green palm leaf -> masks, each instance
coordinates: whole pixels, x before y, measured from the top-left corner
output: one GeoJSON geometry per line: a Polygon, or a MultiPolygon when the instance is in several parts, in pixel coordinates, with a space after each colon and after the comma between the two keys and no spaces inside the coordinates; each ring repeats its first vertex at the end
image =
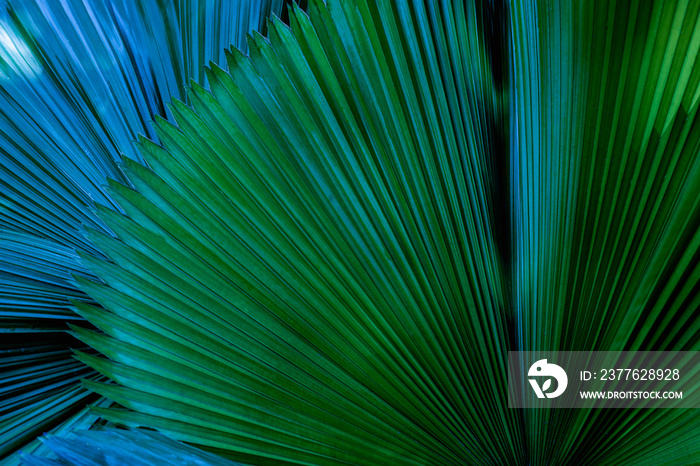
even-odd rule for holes
{"type": "MultiPolygon", "coordinates": [[[[79,338],[110,357],[111,361],[79,356],[120,384],[89,384],[92,389],[136,411],[100,411],[106,418],[121,423],[150,426],[240,460],[327,464],[348,462],[369,464],[476,461],[502,439],[504,444],[491,454],[513,459],[515,445],[504,429],[503,371],[479,373],[478,368],[499,364],[492,356],[505,350],[505,325],[491,326],[505,308],[502,271],[488,221],[487,147],[470,151],[470,144],[490,142],[479,119],[481,106],[470,104],[467,93],[453,94],[453,116],[439,75],[411,76],[425,57],[396,47],[418,37],[408,13],[425,22],[444,19],[433,11],[395,11],[389,6],[331,5],[310,4],[311,20],[299,10],[291,15],[292,31],[276,20],[268,25],[271,43],[259,36],[250,44],[251,60],[236,52],[227,55],[231,76],[215,66],[208,74],[212,94],[195,85],[190,96],[194,111],[176,103],[172,109],[180,128],[158,119],[155,126],[167,152],[143,140],[140,151],[153,171],[125,160],[124,169],[135,189],[111,183],[111,193],[129,217],[101,209],[101,217],[120,240],[92,231],[91,240],[111,261],[84,255],[83,260],[108,286],[77,279],[81,287],[112,313],[79,304],[78,311],[106,333],[102,335],[75,329],[79,338]],[[486,417],[464,395],[477,392],[495,410],[486,417]],[[436,139],[429,126],[434,117],[445,130],[436,139]],[[480,345],[469,348],[463,335],[480,336],[480,345]]],[[[468,78],[487,83],[486,58],[473,37],[474,50],[452,49],[459,42],[442,36],[432,60],[450,63],[463,54],[471,59],[468,78]]],[[[460,14],[469,31],[477,31],[476,10],[460,14]]],[[[436,48],[432,38],[428,44],[415,43],[416,50],[436,48]]]]}
{"type": "Polygon", "coordinates": [[[233,49],[225,55],[228,72],[213,64],[205,70],[208,89],[194,82],[169,108],[170,122],[156,116],[153,141],[140,136],[136,156],[121,160],[119,177],[102,191],[110,203],[97,203],[78,256],[91,273],[74,276],[82,295],[70,296],[76,311],[100,331],[73,326],[74,335],[103,356],[79,350],[76,357],[109,379],[85,381],[85,387],[119,404],[92,410],[114,424],[148,427],[227,458],[254,464],[690,464],[700,455],[698,410],[515,410],[506,408],[506,355],[508,350],[699,350],[700,130],[697,111],[700,94],[700,5],[596,1],[578,4],[514,1],[509,4],[317,0],[289,12],[289,27],[276,19],[267,24],[268,39],[256,33],[249,40],[249,57],[233,49]]]}
{"type": "MultiPolygon", "coordinates": [[[[512,149],[519,151],[513,172],[517,206],[515,217],[518,258],[514,277],[516,302],[520,308],[519,337],[523,348],[575,350],[699,350],[698,245],[700,170],[700,124],[697,113],[700,67],[695,59],[699,43],[698,6],[684,2],[663,5],[659,2],[597,2],[573,7],[541,3],[536,11],[524,2],[513,7],[513,33],[516,59],[514,79],[517,137],[512,139],[512,149]]],[[[574,410],[561,413],[539,411],[528,419],[529,432],[549,432],[531,436],[528,449],[539,463],[551,457],[560,463],[575,459],[598,464],[662,463],[693,464],[699,455],[698,410],[607,410],[590,412],[574,410]],[[677,458],[665,451],[669,442],[674,444],[677,458]],[[562,441],[544,442],[551,434],[562,441]]]]}

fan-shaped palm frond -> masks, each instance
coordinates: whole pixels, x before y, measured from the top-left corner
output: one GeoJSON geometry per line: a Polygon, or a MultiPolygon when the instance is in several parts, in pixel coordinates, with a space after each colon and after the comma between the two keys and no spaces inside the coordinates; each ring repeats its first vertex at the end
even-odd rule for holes
{"type": "MultiPolygon", "coordinates": [[[[472,389],[494,408],[494,418],[505,418],[499,392],[480,387],[474,369],[505,350],[505,326],[489,326],[505,306],[501,285],[503,278],[490,230],[486,163],[488,135],[479,114],[489,109],[477,103],[485,97],[454,92],[453,116],[438,76],[411,76],[424,56],[396,47],[416,35],[409,12],[428,22],[436,11],[395,11],[387,4],[379,12],[396,38],[381,49],[371,43],[381,25],[362,20],[352,4],[337,4],[335,9],[312,3],[316,29],[303,12],[291,15],[294,33],[276,20],[268,26],[272,44],[258,35],[250,45],[252,60],[235,51],[227,55],[231,75],[216,66],[208,74],[213,95],[195,84],[190,97],[194,111],[176,102],[172,109],[180,129],[158,118],[155,128],[168,152],[144,140],[140,151],[153,171],[125,160],[125,169],[135,189],[111,182],[112,195],[129,216],[99,208],[100,215],[119,240],[93,231],[90,240],[111,259],[107,262],[84,254],[83,260],[108,286],[78,279],[79,285],[112,313],[78,304],[78,312],[106,332],[106,336],[76,329],[78,337],[111,358],[111,362],[80,354],[81,359],[125,386],[89,384],[92,389],[140,412],[100,411],[114,422],[146,425],[244,460],[294,461],[317,464],[338,462],[369,463],[477,460],[476,452],[488,453],[494,438],[509,439],[501,424],[467,414],[475,409],[463,396],[472,389]],[[430,134],[430,118],[437,118],[448,131],[430,134]],[[467,263],[484,270],[486,280],[477,283],[467,263]],[[467,347],[464,334],[481,336],[480,345],[467,347]],[[469,152],[468,133],[486,148],[469,152]],[[418,79],[434,80],[431,86],[420,86],[418,79]]],[[[452,49],[444,38],[434,60],[474,59],[464,82],[481,82],[487,92],[486,58],[475,36],[473,50],[452,49]]],[[[452,29],[476,31],[476,10],[456,16],[473,24],[452,29]]],[[[434,50],[435,44],[416,44],[417,50],[434,50]]],[[[501,455],[511,456],[505,442],[501,455]]]]}
{"type": "MultiPolygon", "coordinates": [[[[228,71],[213,64],[206,70],[208,88],[194,82],[170,107],[171,122],[157,116],[153,131],[138,139],[138,156],[123,159],[119,176],[101,191],[111,203],[96,203],[78,256],[93,275],[74,275],[82,295],[70,296],[77,312],[100,331],[73,326],[74,335],[103,356],[79,350],[76,357],[110,380],[85,380],[85,386],[120,405],[93,411],[115,424],[149,427],[228,458],[256,464],[692,464],[700,454],[700,417],[697,410],[515,410],[506,408],[506,355],[508,350],[699,350],[700,122],[697,112],[700,89],[700,4],[595,1],[570,5],[547,1],[469,3],[318,0],[289,12],[289,27],[276,19],[267,24],[268,38],[253,34],[248,57],[234,49],[225,54],[228,71]]],[[[39,290],[56,281],[40,270],[39,290]]]]}
{"type": "MultiPolygon", "coordinates": [[[[90,426],[96,417],[82,414],[83,405],[96,397],[77,383],[78,377],[94,377],[95,373],[72,358],[70,349],[81,345],[65,334],[65,322],[81,320],[70,308],[70,299],[95,303],[76,287],[71,275],[86,276],[87,272],[75,253],[75,248],[98,253],[84,237],[83,225],[107,232],[102,221],[93,212],[94,204],[119,209],[104,188],[108,178],[127,182],[117,165],[126,157],[141,160],[132,143],[139,133],[155,138],[150,122],[154,114],[167,116],[165,105],[173,96],[185,98],[185,83],[192,78],[203,81],[203,65],[212,59],[222,60],[224,48],[232,44],[245,48],[245,33],[261,26],[271,11],[280,13],[281,1],[257,2],[152,2],[73,1],[65,2],[3,2],[0,21],[0,174],[2,181],[0,208],[0,345],[2,353],[0,391],[0,458],[76,413],[64,426],[90,426]]],[[[6,463],[17,464],[15,455],[6,463]]]]}

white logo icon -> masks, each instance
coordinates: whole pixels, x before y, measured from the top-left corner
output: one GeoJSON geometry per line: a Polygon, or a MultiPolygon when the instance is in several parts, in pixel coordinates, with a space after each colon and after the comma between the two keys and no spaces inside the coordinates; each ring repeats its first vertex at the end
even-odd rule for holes
{"type": "Polygon", "coordinates": [[[547,394],[547,390],[550,388],[552,379],[548,378],[544,383],[541,388],[536,380],[532,378],[528,379],[538,398],[555,398],[561,395],[566,389],[568,382],[568,378],[565,371],[559,366],[555,364],[548,364],[546,359],[542,359],[535,362],[530,368],[528,374],[529,377],[552,377],[557,380],[557,387],[555,391],[547,394]]]}

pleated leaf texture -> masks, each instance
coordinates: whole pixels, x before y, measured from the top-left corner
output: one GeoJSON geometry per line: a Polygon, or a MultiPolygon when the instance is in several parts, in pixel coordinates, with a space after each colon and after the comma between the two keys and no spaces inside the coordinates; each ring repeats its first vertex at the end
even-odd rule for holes
{"type": "Polygon", "coordinates": [[[150,122],[155,113],[170,118],[164,105],[174,97],[186,99],[186,82],[191,78],[204,82],[204,65],[210,60],[224,61],[224,49],[232,44],[245,49],[245,34],[253,29],[264,30],[264,19],[272,13],[281,14],[282,1],[241,0],[237,1],[204,0],[169,2],[145,0],[0,1],[0,465],[19,465],[18,448],[27,453],[46,451],[35,438],[45,432],[63,434],[69,429],[90,427],[98,417],[84,408],[86,403],[111,404],[80,385],[79,378],[99,378],[96,372],[73,358],[71,350],[87,348],[66,333],[66,322],[85,322],[73,312],[70,299],[95,303],[78,287],[70,275],[93,276],[80,262],[76,249],[99,253],[85,238],[83,225],[109,232],[92,207],[97,204],[120,209],[105,189],[107,177],[127,182],[118,165],[125,156],[142,161],[133,144],[139,133],[157,138],[150,122]]]}
{"type": "Polygon", "coordinates": [[[75,431],[63,437],[51,436],[44,440],[58,458],[52,459],[32,455],[25,457],[23,464],[27,466],[58,466],[115,465],[148,466],[156,464],[164,466],[237,466],[241,463],[236,463],[213,454],[205,452],[173,440],[159,433],[142,429],[130,430],[112,428],[101,430],[85,430],[75,431]]]}
{"type": "Polygon", "coordinates": [[[95,301],[74,300],[75,310],[99,331],[73,326],[73,334],[102,355],[77,350],[77,358],[110,380],[85,380],[85,386],[119,405],[92,410],[109,421],[131,427],[145,426],[223,457],[248,464],[367,465],[470,464],[695,464],[700,454],[700,415],[695,409],[559,410],[514,410],[506,408],[506,355],[508,350],[700,350],[700,120],[697,113],[700,96],[700,2],[605,2],[512,1],[508,5],[429,1],[314,0],[306,12],[292,8],[288,26],[275,18],[267,24],[267,38],[255,32],[249,39],[249,57],[234,49],[225,54],[228,72],[213,63],[206,70],[208,89],[192,81],[185,104],[175,99],[170,109],[174,122],[155,117],[156,143],[140,136],[137,159],[123,158],[123,179],[109,182],[108,193],[120,211],[97,203],[95,212],[106,228],[87,227],[89,245],[78,256],[93,276],[74,274],[78,287],[95,301]]]}

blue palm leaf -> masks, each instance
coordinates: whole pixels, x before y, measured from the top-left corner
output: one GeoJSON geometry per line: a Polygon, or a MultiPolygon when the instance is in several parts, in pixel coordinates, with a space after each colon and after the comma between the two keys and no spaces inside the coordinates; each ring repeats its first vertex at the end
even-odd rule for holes
{"type": "Polygon", "coordinates": [[[44,439],[45,444],[60,457],[54,460],[33,455],[25,458],[23,465],[28,466],[83,466],[114,465],[147,466],[158,464],[162,466],[179,466],[186,465],[209,466],[235,466],[239,464],[175,441],[159,433],[143,430],[134,431],[111,429],[73,432],[64,438],[55,436],[44,439]]]}
{"type": "MultiPolygon", "coordinates": [[[[70,349],[85,346],[65,334],[66,323],[83,320],[72,311],[70,300],[95,303],[76,287],[73,276],[90,276],[75,254],[76,248],[100,255],[84,235],[84,226],[111,234],[94,212],[96,206],[120,210],[105,188],[108,179],[127,182],[119,166],[125,158],[143,162],[132,143],[140,134],[157,139],[150,122],[154,115],[171,118],[166,106],[173,98],[186,99],[186,85],[191,79],[204,83],[204,65],[211,60],[222,62],[224,50],[229,44],[246,51],[245,33],[264,29],[264,20],[272,13],[281,14],[283,0],[249,1],[227,1],[213,0],[162,2],[156,0],[82,1],[3,2],[0,17],[0,198],[0,336],[0,350],[7,356],[1,361],[0,458],[22,447],[29,452],[39,445],[23,446],[41,433],[71,427],[89,426],[97,418],[80,410],[87,403],[97,398],[77,383],[79,378],[95,378],[97,373],[72,359],[70,349]]],[[[7,464],[17,464],[16,454],[7,459],[7,464]]]]}

